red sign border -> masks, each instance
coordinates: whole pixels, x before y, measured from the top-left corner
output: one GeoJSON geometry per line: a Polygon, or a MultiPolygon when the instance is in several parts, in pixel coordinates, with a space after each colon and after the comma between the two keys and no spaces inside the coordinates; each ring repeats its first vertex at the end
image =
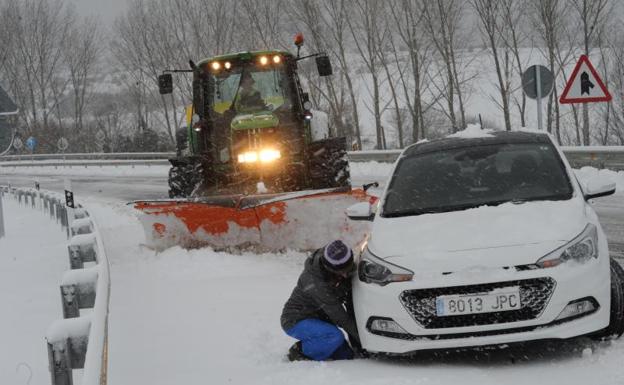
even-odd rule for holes
{"type": "Polygon", "coordinates": [[[612,96],[604,84],[601,78],[590,61],[587,55],[581,55],[569,79],[559,100],[560,104],[584,103],[595,102],[608,102],[612,100],[612,96]],[[585,62],[600,88],[604,91],[605,96],[597,97],[573,98],[568,98],[567,96],[577,76],[581,66],[585,62]]]}

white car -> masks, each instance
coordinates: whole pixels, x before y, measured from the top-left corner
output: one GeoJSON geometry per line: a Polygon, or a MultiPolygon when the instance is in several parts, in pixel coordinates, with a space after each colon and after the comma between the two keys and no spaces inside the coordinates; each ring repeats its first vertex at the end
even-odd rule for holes
{"type": "Polygon", "coordinates": [[[347,209],[347,215],[353,220],[373,220],[370,236],[362,247],[353,289],[354,310],[363,348],[371,352],[403,354],[426,349],[440,349],[495,345],[542,339],[565,339],[583,335],[618,336],[624,332],[624,271],[609,255],[607,240],[589,200],[615,193],[615,184],[596,178],[581,186],[564,156],[547,134],[524,132],[493,132],[470,138],[446,138],[413,145],[404,150],[377,205],[357,204],[347,209]]]}

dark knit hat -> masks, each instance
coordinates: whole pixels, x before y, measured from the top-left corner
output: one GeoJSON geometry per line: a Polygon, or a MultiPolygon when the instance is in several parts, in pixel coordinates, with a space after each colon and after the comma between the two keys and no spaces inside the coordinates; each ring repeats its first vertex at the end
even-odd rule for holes
{"type": "Polygon", "coordinates": [[[340,240],[335,240],[326,245],[323,250],[323,256],[322,260],[325,267],[331,271],[337,273],[343,273],[352,271],[354,267],[354,260],[352,251],[345,243],[340,240]]]}

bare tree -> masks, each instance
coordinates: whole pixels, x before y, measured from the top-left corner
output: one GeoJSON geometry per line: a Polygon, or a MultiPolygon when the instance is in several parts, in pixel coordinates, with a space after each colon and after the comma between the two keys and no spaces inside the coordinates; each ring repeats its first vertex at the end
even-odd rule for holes
{"type": "Polygon", "coordinates": [[[463,11],[464,3],[457,0],[431,0],[433,1],[422,0],[420,9],[423,16],[423,20],[430,39],[444,63],[446,82],[444,90],[444,94],[448,107],[448,112],[451,125],[451,131],[454,132],[460,128],[464,128],[466,124],[464,100],[462,95],[461,82],[459,75],[458,62],[455,45],[463,11]],[[460,120],[458,124],[455,112],[455,97],[457,97],[459,106],[460,116],[460,120]]]}
{"type": "Polygon", "coordinates": [[[71,28],[64,42],[64,53],[67,71],[69,75],[73,95],[74,125],[76,129],[80,131],[84,129],[84,122],[85,108],[88,103],[93,91],[92,77],[99,61],[102,48],[99,23],[96,19],[88,18],[71,28]]]}
{"type": "MultiPolygon", "coordinates": [[[[422,32],[422,16],[418,11],[418,0],[393,0],[390,6],[390,13],[392,17],[389,22],[394,24],[396,31],[402,43],[407,47],[411,73],[411,78],[403,75],[403,72],[399,72],[406,105],[410,113],[412,124],[412,142],[416,142],[421,137],[426,137],[426,133],[424,123],[422,85],[429,48],[422,32]]],[[[396,58],[397,50],[394,43],[395,39],[391,39],[393,46],[393,50],[396,58]]]]}
{"type": "MultiPolygon", "coordinates": [[[[520,53],[520,49],[525,43],[527,36],[522,29],[522,25],[529,19],[526,17],[527,7],[527,3],[523,0],[500,0],[502,22],[498,27],[505,32],[500,34],[505,46],[513,54],[515,68],[519,79],[524,72],[525,68],[520,53]]],[[[521,91],[519,100],[512,93],[512,97],[520,115],[520,123],[521,127],[526,127],[526,105],[527,99],[525,93],[521,91]]]]}
{"type": "Polygon", "coordinates": [[[507,33],[507,30],[502,27],[503,20],[501,3],[497,0],[472,0],[472,4],[479,18],[483,35],[489,45],[489,49],[494,61],[500,95],[500,104],[504,115],[505,127],[507,131],[511,131],[510,107],[511,75],[509,53],[506,47],[502,43],[501,35],[507,33]],[[501,50],[503,51],[502,56],[499,56],[501,50]]]}
{"type": "Polygon", "coordinates": [[[384,10],[384,3],[374,0],[353,0],[352,17],[346,18],[354,42],[360,57],[363,61],[371,77],[372,89],[372,110],[375,122],[376,142],[376,148],[381,149],[385,148],[384,144],[385,140],[381,120],[381,100],[379,70],[379,49],[384,46],[386,38],[385,34],[387,30],[382,27],[382,18],[384,10]]]}
{"type": "Polygon", "coordinates": [[[344,78],[348,90],[351,107],[352,130],[356,141],[356,145],[358,149],[362,149],[362,141],[360,129],[360,120],[358,110],[358,100],[352,75],[353,69],[353,63],[347,59],[347,46],[349,42],[347,19],[349,16],[350,9],[348,0],[320,0],[322,9],[323,21],[323,25],[328,31],[329,37],[328,48],[337,60],[341,70],[341,74],[344,78]]]}
{"type": "Polygon", "coordinates": [[[60,0],[6,0],[3,11],[5,23],[1,26],[3,36],[12,36],[10,45],[6,47],[2,71],[12,93],[21,107],[21,118],[29,129],[39,125],[44,131],[48,127],[51,113],[58,111],[58,104],[67,81],[58,76],[63,64],[62,42],[67,38],[70,28],[75,22],[75,13],[60,0]]]}
{"type": "MultiPolygon", "coordinates": [[[[603,25],[605,25],[610,14],[610,9],[612,9],[611,1],[607,0],[570,0],[573,9],[578,16],[582,30],[582,41],[583,51],[585,55],[589,55],[591,46],[592,48],[600,38],[603,31],[603,25]]],[[[590,145],[590,140],[589,112],[587,102],[582,105],[583,125],[583,145],[590,145]]]]}
{"type": "MultiPolygon", "coordinates": [[[[567,8],[562,0],[533,0],[532,5],[533,9],[533,25],[545,47],[544,55],[547,60],[549,68],[553,75],[555,85],[557,84],[558,75],[561,67],[557,67],[557,55],[560,49],[560,43],[565,32],[565,22],[567,15],[567,8]]],[[[554,119],[554,128],[557,138],[561,143],[560,124],[560,117],[559,104],[557,98],[557,89],[556,85],[549,97],[547,107],[547,132],[553,133],[553,117],[554,119]]]]}

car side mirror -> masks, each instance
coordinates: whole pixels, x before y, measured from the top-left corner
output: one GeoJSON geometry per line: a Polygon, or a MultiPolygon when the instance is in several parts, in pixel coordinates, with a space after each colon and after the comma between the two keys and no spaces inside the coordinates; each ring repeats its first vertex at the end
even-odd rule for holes
{"type": "Polygon", "coordinates": [[[587,200],[606,196],[614,194],[616,190],[616,184],[612,181],[601,176],[597,176],[587,181],[584,186],[584,196],[585,200],[587,200]]]}
{"type": "Polygon", "coordinates": [[[163,74],[158,76],[158,82],[159,90],[160,94],[171,94],[173,91],[173,82],[172,75],[168,73],[167,74],[163,74]]]}
{"type": "Polygon", "coordinates": [[[332,75],[333,73],[330,58],[326,55],[316,56],[316,63],[319,76],[323,77],[332,75]]]}
{"type": "Polygon", "coordinates": [[[357,221],[373,221],[375,214],[372,205],[368,202],[361,202],[351,206],[346,209],[346,214],[349,219],[357,221]]]}

